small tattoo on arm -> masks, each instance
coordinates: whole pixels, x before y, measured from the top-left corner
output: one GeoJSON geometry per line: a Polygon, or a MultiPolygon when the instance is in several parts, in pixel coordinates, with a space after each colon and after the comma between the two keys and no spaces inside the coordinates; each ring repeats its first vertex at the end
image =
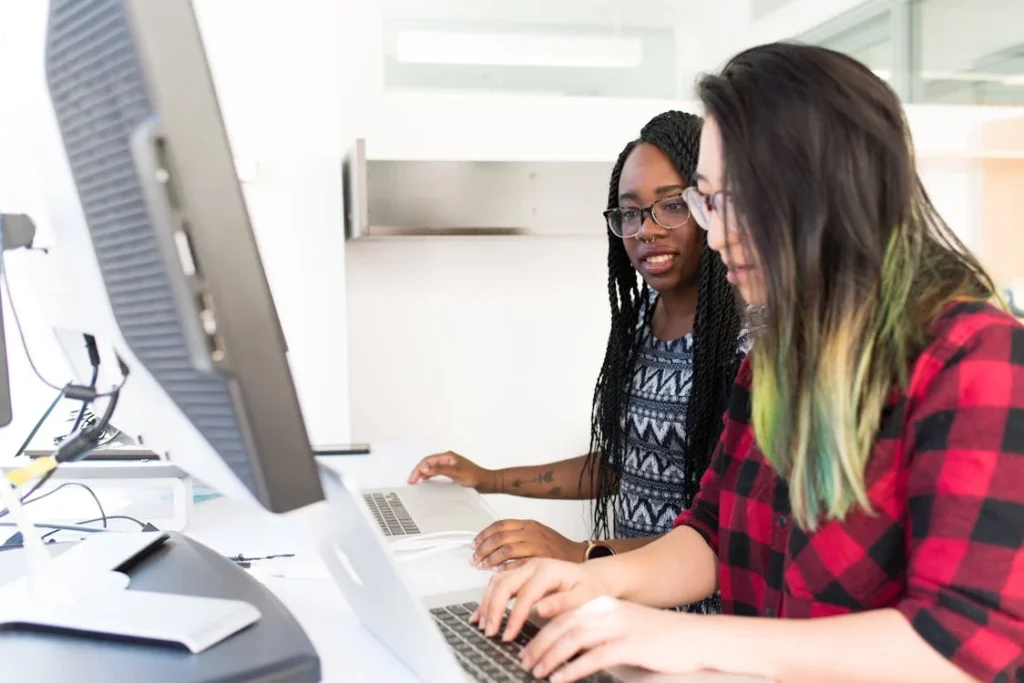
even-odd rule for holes
{"type": "Polygon", "coordinates": [[[557,496],[561,495],[562,491],[562,487],[558,486],[556,486],[551,488],[548,492],[550,496],[557,496]]]}
{"type": "Polygon", "coordinates": [[[525,481],[521,478],[517,478],[512,481],[510,485],[510,489],[521,489],[526,483],[540,484],[547,483],[549,484],[554,482],[554,470],[547,470],[525,481]]]}

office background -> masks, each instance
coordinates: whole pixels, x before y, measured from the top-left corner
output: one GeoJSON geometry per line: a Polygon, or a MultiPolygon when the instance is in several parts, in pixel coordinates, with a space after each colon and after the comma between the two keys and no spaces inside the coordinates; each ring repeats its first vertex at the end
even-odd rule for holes
{"type": "MultiPolygon", "coordinates": [[[[539,161],[609,163],[646,120],[667,108],[687,108],[693,79],[745,45],[793,36],[848,51],[888,78],[907,103],[923,175],[934,200],[950,224],[1006,284],[1024,273],[1011,201],[1024,180],[1024,44],[1019,33],[1024,7],[1018,0],[721,0],[710,4],[675,0],[392,0],[361,3],[338,0],[194,0],[251,214],[290,349],[290,358],[311,436],[316,443],[397,441],[457,449],[487,466],[555,459],[583,453],[588,441],[590,400],[607,333],[605,237],[599,213],[606,189],[586,182],[563,199],[595,206],[591,222],[533,236],[444,236],[344,238],[341,161],[355,138],[364,138],[370,160],[539,161]]],[[[0,13],[0,208],[37,215],[43,244],[53,215],[46,213],[46,167],[33,155],[34,140],[52,134],[40,57],[46,4],[35,0],[4,0],[0,13]]],[[[48,377],[61,377],[67,368],[35,304],[30,283],[34,255],[18,253],[6,260],[32,357],[48,377]]],[[[0,433],[0,449],[10,453],[53,397],[31,372],[8,315],[6,319],[15,421],[0,433]]],[[[532,503],[522,511],[578,535],[584,529],[584,509],[577,503],[532,503]]],[[[396,185],[396,201],[412,191],[396,185]]]]}

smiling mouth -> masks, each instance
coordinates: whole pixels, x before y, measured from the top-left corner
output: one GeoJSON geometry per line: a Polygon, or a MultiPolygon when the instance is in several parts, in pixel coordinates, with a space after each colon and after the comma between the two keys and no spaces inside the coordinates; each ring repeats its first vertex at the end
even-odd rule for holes
{"type": "Polygon", "coordinates": [[[674,258],[675,254],[661,254],[657,255],[650,256],[645,259],[645,262],[652,265],[656,265],[665,264],[669,262],[674,258]]]}

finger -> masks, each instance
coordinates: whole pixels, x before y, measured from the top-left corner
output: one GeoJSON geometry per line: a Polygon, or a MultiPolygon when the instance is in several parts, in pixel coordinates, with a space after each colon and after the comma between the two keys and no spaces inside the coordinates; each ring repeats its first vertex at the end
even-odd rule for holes
{"type": "Polygon", "coordinates": [[[408,480],[410,484],[415,484],[422,480],[431,478],[445,473],[446,470],[450,470],[456,466],[457,462],[455,455],[450,452],[431,455],[426,457],[415,467],[408,480]]]}
{"type": "Polygon", "coordinates": [[[478,614],[477,624],[483,632],[492,635],[497,632],[511,599],[532,576],[534,572],[529,564],[519,570],[497,574],[490,580],[481,599],[478,614]]]}
{"type": "Polygon", "coordinates": [[[476,549],[489,538],[497,534],[506,532],[523,530],[525,523],[523,520],[506,519],[494,522],[478,533],[471,544],[472,549],[476,549]]]}
{"type": "Polygon", "coordinates": [[[495,566],[495,571],[508,571],[519,568],[526,564],[529,558],[525,558],[516,560],[508,561],[496,567],[495,566]]]}
{"type": "Polygon", "coordinates": [[[630,643],[624,638],[610,640],[583,653],[575,660],[565,663],[562,667],[551,674],[548,679],[552,683],[571,683],[615,666],[632,664],[632,659],[629,655],[630,643]]]}
{"type": "Polygon", "coordinates": [[[593,593],[587,590],[573,588],[575,589],[554,593],[543,598],[535,605],[535,610],[540,617],[547,619],[552,619],[572,610],[577,609],[589,601],[594,599],[593,593]]]}
{"type": "MultiPolygon", "coordinates": [[[[619,631],[615,629],[605,621],[599,622],[582,622],[558,640],[554,642],[541,659],[532,666],[532,673],[536,678],[545,679],[571,661],[575,657],[581,656],[591,650],[608,644],[622,637],[619,631]]],[[[580,675],[582,677],[604,667],[600,665],[595,669],[580,675]]]]}
{"type": "Polygon", "coordinates": [[[530,541],[521,541],[511,540],[501,545],[485,556],[477,563],[477,567],[483,570],[489,570],[502,565],[509,560],[525,560],[537,556],[537,549],[535,544],[530,541]]]}
{"type": "Polygon", "coordinates": [[[581,652],[591,649],[611,640],[626,636],[622,618],[615,619],[610,607],[600,612],[588,605],[555,619],[542,629],[523,651],[522,658],[524,666],[532,669],[536,678],[546,678],[549,674],[581,652]]]}
{"type": "Polygon", "coordinates": [[[564,568],[559,566],[564,563],[551,560],[535,560],[527,563],[522,569],[511,572],[501,572],[499,576],[512,575],[518,572],[527,572],[531,573],[531,580],[524,582],[514,595],[516,601],[509,615],[506,628],[501,637],[507,642],[515,638],[528,618],[532,609],[538,600],[550,593],[568,589],[564,582],[563,577],[564,568]]]}

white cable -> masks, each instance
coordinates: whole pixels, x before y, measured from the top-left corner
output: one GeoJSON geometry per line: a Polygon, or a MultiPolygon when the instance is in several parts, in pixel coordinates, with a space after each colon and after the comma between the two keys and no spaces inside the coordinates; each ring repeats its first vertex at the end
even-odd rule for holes
{"type": "Polygon", "coordinates": [[[468,545],[476,538],[477,532],[461,530],[452,530],[425,534],[421,534],[397,540],[391,543],[392,549],[399,552],[408,551],[413,551],[431,548],[438,546],[449,547],[458,547],[468,545]]]}
{"type": "Polygon", "coordinates": [[[418,550],[409,550],[402,552],[395,553],[395,560],[400,563],[410,562],[464,546],[465,544],[461,543],[457,544],[436,544],[432,546],[427,546],[418,550]]]}

